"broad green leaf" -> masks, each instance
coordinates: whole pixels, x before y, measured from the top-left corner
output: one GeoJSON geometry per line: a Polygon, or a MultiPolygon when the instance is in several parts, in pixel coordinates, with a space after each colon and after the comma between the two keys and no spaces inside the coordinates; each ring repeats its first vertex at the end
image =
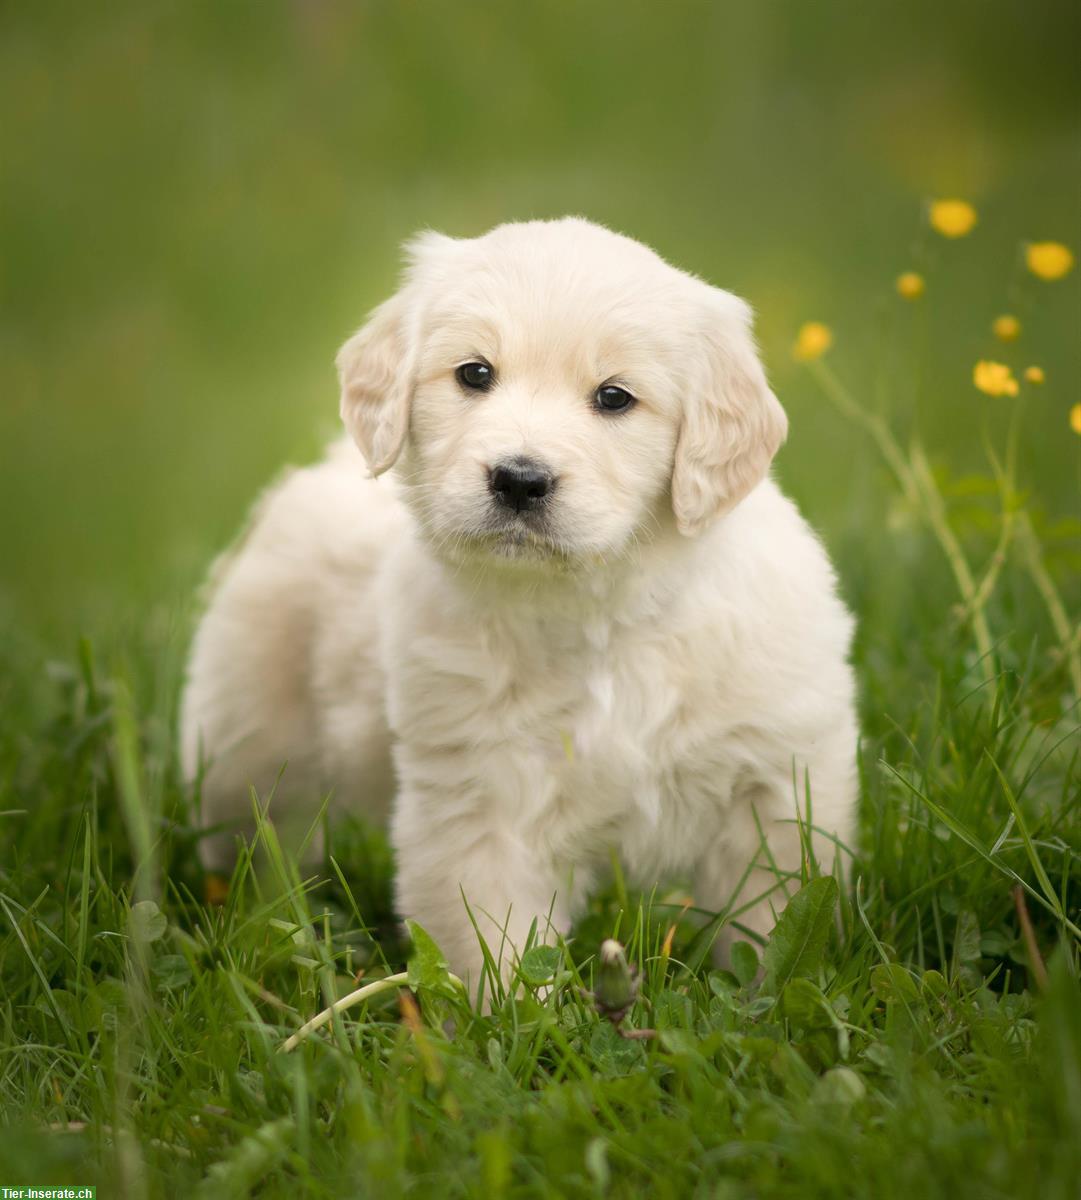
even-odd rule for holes
{"type": "Polygon", "coordinates": [[[976,984],[980,978],[978,969],[981,956],[981,932],[976,914],[968,909],[961,909],[957,916],[952,962],[952,974],[954,978],[960,977],[970,984],[976,984]]]}
{"type": "Polygon", "coordinates": [[[969,909],[963,909],[958,913],[954,945],[954,960],[961,964],[977,964],[981,956],[981,935],[977,915],[969,909]]]}
{"type": "Polygon", "coordinates": [[[86,999],[87,1017],[87,1028],[115,1031],[118,1027],[126,1012],[128,1001],[126,989],[120,981],[112,978],[106,978],[99,981],[89,992],[86,999]]]}
{"type": "Polygon", "coordinates": [[[407,919],[406,924],[412,943],[412,949],[407,968],[409,986],[415,989],[427,989],[445,995],[457,995],[456,990],[451,982],[445,957],[432,937],[415,921],[407,919]]]}
{"type": "Polygon", "coordinates": [[[625,1075],[642,1064],[646,1055],[641,1041],[623,1039],[607,1020],[601,1020],[594,1026],[589,1042],[589,1053],[595,1066],[603,1075],[610,1076],[625,1075]]]}
{"type": "Polygon", "coordinates": [[[1009,953],[1016,940],[1001,930],[992,930],[983,933],[980,940],[980,950],[982,956],[995,957],[1004,957],[1009,953]]]}
{"type": "Polygon", "coordinates": [[[794,978],[812,976],[819,969],[838,897],[838,884],[832,876],[822,876],[808,882],[789,902],[773,930],[764,954],[764,963],[768,985],[778,994],[794,978]]]}
{"type": "Polygon", "coordinates": [[[687,1056],[700,1057],[698,1039],[686,1029],[672,1028],[660,1031],[659,1036],[660,1045],[667,1053],[687,1056]]]}
{"type": "Polygon", "coordinates": [[[890,1072],[897,1070],[897,1056],[892,1046],[882,1042],[873,1042],[862,1052],[861,1057],[883,1071],[890,1072]]]}
{"type": "Polygon", "coordinates": [[[784,989],[781,999],[781,1011],[793,1026],[809,1034],[832,1028],[835,1034],[838,1054],[842,1059],[847,1059],[850,1047],[849,1032],[835,1007],[813,981],[805,978],[798,978],[791,981],[784,989]]]}
{"type": "Polygon", "coordinates": [[[758,956],[754,947],[748,942],[741,941],[735,943],[731,949],[731,965],[732,971],[741,985],[746,986],[753,982],[758,970],[759,964],[758,956]]]}
{"type": "Polygon", "coordinates": [[[562,956],[559,947],[541,945],[531,947],[522,957],[519,966],[519,972],[523,980],[530,985],[536,986],[546,983],[551,980],[560,966],[562,956]]]}
{"type": "Polygon", "coordinates": [[[919,994],[917,984],[911,973],[900,964],[891,962],[876,965],[870,972],[870,981],[872,989],[879,998],[885,1001],[917,1001],[919,994]]]}
{"type": "Polygon", "coordinates": [[[159,957],[152,963],[151,972],[154,979],[160,986],[170,989],[180,988],[188,985],[193,977],[189,962],[183,955],[175,954],[167,954],[159,957]]]}
{"type": "Polygon", "coordinates": [[[43,1012],[51,1019],[59,1018],[72,1029],[78,1029],[81,1023],[82,1006],[76,996],[65,989],[54,987],[51,991],[51,1000],[45,996],[39,997],[36,1006],[39,1010],[43,1012]]]}
{"type": "Polygon", "coordinates": [[[711,990],[716,996],[729,998],[739,987],[739,981],[733,973],[725,970],[713,970],[708,977],[708,982],[711,990]]]}
{"type": "Polygon", "coordinates": [[[792,980],[785,988],[781,997],[781,1012],[794,1025],[805,1030],[812,1030],[831,1026],[836,1023],[837,1018],[820,988],[811,980],[804,978],[798,978],[792,980]]]}
{"type": "Polygon", "coordinates": [[[653,999],[652,1023],[659,1029],[687,1028],[693,1023],[693,1007],[688,997],[680,992],[669,988],[663,988],[653,999]]]}
{"type": "Polygon", "coordinates": [[[168,925],[167,919],[154,901],[144,900],[132,906],[129,922],[129,932],[134,941],[146,944],[160,939],[166,932],[168,925]]]}
{"type": "Polygon", "coordinates": [[[738,1045],[740,1052],[748,1055],[755,1061],[759,1063],[769,1063],[776,1054],[781,1043],[776,1038],[754,1035],[745,1035],[738,1038],[738,1045]]]}
{"type": "Polygon", "coordinates": [[[939,971],[932,969],[924,972],[922,979],[922,988],[937,997],[941,997],[945,995],[948,989],[948,985],[946,979],[939,971]]]}

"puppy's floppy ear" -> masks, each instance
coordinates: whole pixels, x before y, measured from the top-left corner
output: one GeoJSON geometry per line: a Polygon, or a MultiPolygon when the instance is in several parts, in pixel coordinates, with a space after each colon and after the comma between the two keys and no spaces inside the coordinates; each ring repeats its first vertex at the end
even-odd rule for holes
{"type": "Polygon", "coordinates": [[[787,419],[781,405],[770,390],[751,335],[751,309],[735,296],[710,287],[705,327],[701,336],[703,359],[699,373],[689,381],[677,442],[672,482],[672,503],[680,532],[691,537],[706,527],[713,519],[733,508],[763,479],[787,432],[787,419]]]}
{"type": "Polygon", "coordinates": [[[410,305],[404,289],[374,310],[366,324],[343,345],[336,360],[341,388],[340,411],[343,422],[362,452],[373,476],[390,469],[400,453],[408,427],[410,406],[415,374],[415,337],[407,327],[410,305]]]}
{"type": "Polygon", "coordinates": [[[421,293],[426,282],[444,282],[461,242],[429,229],[416,235],[404,244],[405,269],[400,292],[371,312],[367,323],[343,345],[336,360],[341,387],[340,413],[344,423],[363,454],[374,477],[388,470],[399,457],[408,431],[413,391],[416,383],[422,319],[421,293]]]}

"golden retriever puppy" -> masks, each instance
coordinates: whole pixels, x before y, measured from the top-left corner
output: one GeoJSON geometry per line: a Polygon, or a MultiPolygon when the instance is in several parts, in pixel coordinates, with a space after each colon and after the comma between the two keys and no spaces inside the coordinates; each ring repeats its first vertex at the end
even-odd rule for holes
{"type": "Polygon", "coordinates": [[[489,944],[509,964],[531,928],[565,930],[615,850],[632,878],[648,888],[667,875],[691,876],[698,906],[731,909],[745,929],[767,933],[786,898],[777,876],[801,868],[800,813],[811,795],[815,850],[827,870],[853,831],[856,797],[853,681],[847,658],[852,626],[821,543],[767,475],[787,424],[753,347],[749,308],[737,298],[671,266],[645,246],[579,218],[503,225],[474,240],[424,233],[409,244],[402,286],[340,350],[341,414],[350,435],[319,465],[291,473],[261,501],[247,536],[220,567],[192,652],[181,723],[185,771],[201,780],[208,865],[225,866],[253,787],[265,797],[277,783],[270,815],[309,821],[322,796],[391,824],[400,914],[417,919],[441,944],[453,970],[476,983],[482,958],[467,903],[489,944]]]}

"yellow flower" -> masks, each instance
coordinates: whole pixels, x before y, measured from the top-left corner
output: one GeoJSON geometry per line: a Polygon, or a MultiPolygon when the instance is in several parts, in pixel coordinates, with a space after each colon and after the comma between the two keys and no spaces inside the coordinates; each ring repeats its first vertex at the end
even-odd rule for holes
{"type": "Polygon", "coordinates": [[[833,341],[833,334],[829,327],[819,322],[807,322],[800,328],[793,350],[793,354],[796,360],[806,362],[819,358],[829,350],[833,341]]]}
{"type": "Polygon", "coordinates": [[[1026,245],[1026,263],[1029,270],[1042,280],[1053,281],[1064,277],[1073,267],[1074,257],[1071,251],[1064,245],[1054,242],[1040,242],[1026,245]]]}
{"type": "Polygon", "coordinates": [[[989,396],[1017,396],[1020,387],[1007,365],[991,361],[978,361],[973,370],[973,380],[975,387],[989,396]]]}
{"type": "Polygon", "coordinates": [[[929,217],[931,227],[944,237],[955,238],[966,236],[975,226],[978,218],[976,211],[972,205],[965,201],[957,199],[948,199],[931,202],[929,217]]]}
{"type": "Polygon", "coordinates": [[[1044,370],[1040,366],[1033,365],[1028,367],[1024,371],[1024,377],[1027,382],[1038,385],[1043,384],[1046,378],[1044,370]]]}
{"type": "Polygon", "coordinates": [[[925,289],[925,280],[921,275],[915,272],[909,271],[901,274],[896,281],[896,289],[899,295],[908,300],[914,300],[920,297],[925,289]]]}
{"type": "Polygon", "coordinates": [[[1014,341],[1020,336],[1021,328],[1019,320],[1013,315],[1005,314],[996,318],[992,324],[992,331],[999,340],[1006,342],[1014,341]]]}
{"type": "Polygon", "coordinates": [[[1081,436],[1081,403],[1077,403],[1071,409],[1069,415],[1069,423],[1072,430],[1081,436]]]}

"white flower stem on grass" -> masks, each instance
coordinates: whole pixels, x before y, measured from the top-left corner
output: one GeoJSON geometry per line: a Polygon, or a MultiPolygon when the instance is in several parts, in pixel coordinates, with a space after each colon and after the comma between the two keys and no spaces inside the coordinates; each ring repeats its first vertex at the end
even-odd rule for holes
{"type": "MultiPolygon", "coordinates": [[[[409,985],[408,972],[403,971],[372,982],[342,997],[307,1022],[280,1046],[280,1052],[288,1053],[310,1034],[330,1022],[333,1016],[361,1002],[385,991],[409,985]]],[[[449,974],[449,979],[464,990],[464,984],[456,976],[449,974]]]]}

